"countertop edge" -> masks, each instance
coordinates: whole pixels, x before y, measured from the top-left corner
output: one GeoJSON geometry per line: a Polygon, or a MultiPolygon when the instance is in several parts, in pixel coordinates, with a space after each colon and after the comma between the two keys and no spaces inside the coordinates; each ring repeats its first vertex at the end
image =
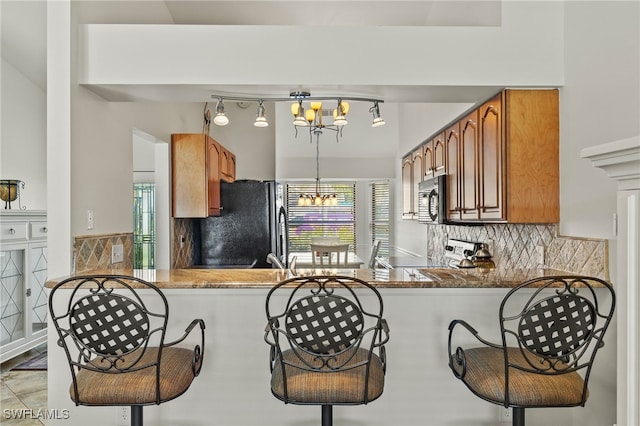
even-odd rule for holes
{"type": "MultiPolygon", "coordinates": [[[[353,276],[364,280],[379,288],[501,288],[510,289],[529,279],[556,276],[578,276],[569,272],[549,269],[529,269],[502,271],[498,270],[487,271],[434,268],[400,268],[391,270],[378,269],[308,270],[298,271],[299,276],[322,275],[342,275],[353,276]]],[[[133,276],[155,284],[159,289],[267,289],[284,280],[295,276],[288,272],[275,269],[178,269],[163,270],[112,269],[87,271],[63,277],[46,280],[45,287],[50,289],[67,278],[95,275],[114,275],[133,276]]]]}

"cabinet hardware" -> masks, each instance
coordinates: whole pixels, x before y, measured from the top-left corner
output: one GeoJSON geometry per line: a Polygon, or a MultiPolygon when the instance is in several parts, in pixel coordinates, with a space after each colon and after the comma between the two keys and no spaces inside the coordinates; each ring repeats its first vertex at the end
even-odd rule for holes
{"type": "Polygon", "coordinates": [[[14,228],[10,228],[9,230],[9,234],[12,235],[13,235],[17,232],[16,231],[14,228]]]}
{"type": "Polygon", "coordinates": [[[47,227],[43,227],[42,229],[41,227],[41,231],[44,233],[47,233],[48,230],[47,227]]]}
{"type": "Polygon", "coordinates": [[[29,287],[26,291],[26,296],[29,297],[31,296],[31,290],[29,287]]]}

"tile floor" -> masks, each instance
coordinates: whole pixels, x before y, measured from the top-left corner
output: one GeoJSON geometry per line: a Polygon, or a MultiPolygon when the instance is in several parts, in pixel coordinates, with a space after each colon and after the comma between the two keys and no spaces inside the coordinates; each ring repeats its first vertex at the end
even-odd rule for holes
{"type": "Polygon", "coordinates": [[[46,424],[46,420],[39,420],[36,414],[38,410],[47,410],[47,371],[30,371],[24,370],[10,371],[14,366],[46,350],[47,346],[44,344],[5,362],[0,365],[0,382],[1,392],[0,405],[2,409],[0,413],[0,423],[4,425],[41,426],[46,424]],[[10,410],[19,410],[28,417],[19,419],[12,415],[10,410]],[[30,408],[33,415],[28,414],[30,408]]]}

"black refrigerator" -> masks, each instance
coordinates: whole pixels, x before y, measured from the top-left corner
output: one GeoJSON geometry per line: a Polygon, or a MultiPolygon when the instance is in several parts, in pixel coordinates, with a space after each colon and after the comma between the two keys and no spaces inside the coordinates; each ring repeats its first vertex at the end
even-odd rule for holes
{"type": "Polygon", "coordinates": [[[278,200],[278,192],[279,184],[273,181],[239,180],[232,183],[221,182],[221,212],[220,216],[201,219],[200,224],[201,266],[209,268],[273,268],[267,261],[267,254],[274,253],[286,267],[287,263],[287,224],[286,211],[278,200]]]}

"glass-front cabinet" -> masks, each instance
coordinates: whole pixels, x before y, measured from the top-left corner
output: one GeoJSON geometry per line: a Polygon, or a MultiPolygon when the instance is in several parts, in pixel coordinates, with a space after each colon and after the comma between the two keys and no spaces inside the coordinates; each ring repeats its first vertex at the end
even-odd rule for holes
{"type": "Polygon", "coordinates": [[[47,295],[44,287],[47,277],[47,230],[46,213],[41,211],[15,211],[5,210],[0,212],[0,363],[41,344],[46,342],[47,312],[48,314],[47,295]]]}

